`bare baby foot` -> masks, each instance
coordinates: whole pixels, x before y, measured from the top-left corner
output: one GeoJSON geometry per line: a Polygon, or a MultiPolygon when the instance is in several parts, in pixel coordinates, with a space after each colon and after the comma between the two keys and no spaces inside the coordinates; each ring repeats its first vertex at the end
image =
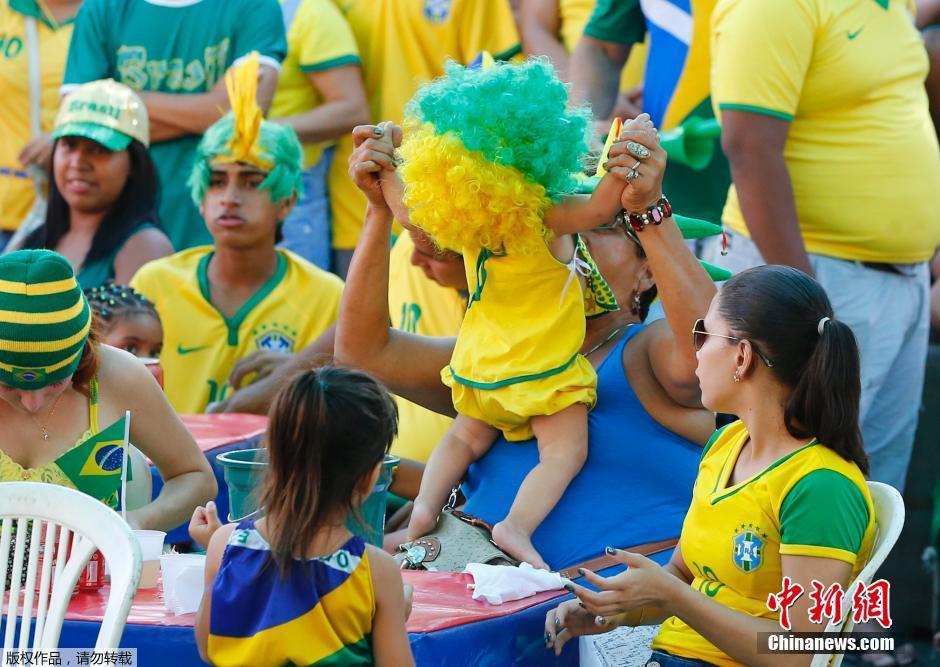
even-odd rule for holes
{"type": "Polygon", "coordinates": [[[494,542],[503,550],[520,562],[527,562],[535,568],[549,570],[551,569],[531,543],[531,536],[526,532],[516,527],[505,520],[494,525],[492,534],[494,542]]]}

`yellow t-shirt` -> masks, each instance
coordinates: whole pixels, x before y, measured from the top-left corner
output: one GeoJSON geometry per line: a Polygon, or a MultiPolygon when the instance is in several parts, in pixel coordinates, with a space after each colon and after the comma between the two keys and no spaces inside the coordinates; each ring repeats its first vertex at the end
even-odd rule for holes
{"type": "MultiPolygon", "coordinates": [[[[921,39],[904,2],[884,0],[719,0],[714,13],[712,27],[712,96],[717,115],[726,108],[764,114],[791,122],[784,155],[789,170],[800,227],[809,252],[849,260],[900,263],[912,263],[930,260],[940,240],[940,152],[923,85],[929,65],[921,39]]],[[[723,215],[724,222],[737,233],[748,234],[733,185],[723,215]]]]}
{"type": "MultiPolygon", "coordinates": [[[[422,83],[444,74],[444,63],[449,58],[465,64],[470,62],[484,49],[498,58],[508,58],[520,50],[520,41],[509,3],[503,0],[334,0],[349,22],[358,44],[362,60],[365,86],[373,121],[391,120],[401,124],[405,106],[422,83]]],[[[347,137],[339,142],[328,179],[333,225],[333,247],[343,249],[354,248],[359,238],[366,204],[365,198],[348,177],[348,158],[352,150],[352,140],[347,137]]]]}
{"type": "Polygon", "coordinates": [[[223,400],[229,393],[228,377],[233,366],[238,360],[258,350],[268,350],[292,353],[312,343],[336,321],[343,285],[341,280],[288,251],[278,248],[278,264],[275,273],[242,307],[231,319],[226,319],[211,302],[207,268],[214,250],[211,246],[200,246],[148,263],[137,272],[130,284],[155,304],[163,325],[164,341],[161,362],[164,372],[165,392],[177,413],[202,413],[209,403],[223,400]]]}
{"type": "MultiPolygon", "coordinates": [[[[847,461],[827,447],[814,441],[777,461],[762,472],[733,486],[728,481],[749,434],[739,420],[718,431],[703,451],[690,507],[683,524],[680,541],[683,559],[695,578],[690,586],[724,606],[755,617],[777,620],[780,612],[772,612],[765,606],[769,595],[782,589],[781,555],[791,555],[835,559],[851,564],[853,579],[869,559],[874,539],[875,513],[865,479],[856,464],[847,461]]],[[[740,665],[675,616],[665,621],[651,646],[681,657],[699,659],[722,667],[740,665]]]]}
{"type": "Polygon", "coordinates": [[[543,242],[530,254],[496,254],[484,248],[465,247],[462,251],[470,294],[468,308],[461,326],[450,363],[442,369],[442,382],[451,388],[454,406],[458,413],[481,420],[502,431],[507,440],[519,441],[534,437],[529,419],[534,416],[554,414],[574,404],[582,403],[592,407],[596,400],[597,377],[594,368],[580,352],[585,333],[586,302],[585,294],[573,264],[566,265],[555,258],[543,242]]]}
{"type": "MultiPolygon", "coordinates": [[[[569,54],[573,53],[576,46],[594,10],[596,0],[559,0],[560,33],[565,49],[569,54]]],[[[620,91],[628,91],[643,81],[643,77],[647,51],[647,42],[632,44],[629,57],[621,74],[620,91]]]]}
{"type": "MultiPolygon", "coordinates": [[[[351,30],[344,17],[330,0],[302,0],[287,30],[288,51],[282,67],[276,91],[269,114],[271,119],[297,115],[312,110],[323,103],[323,98],[306,75],[311,72],[319,72],[346,65],[359,64],[358,49],[351,30]]],[[[324,148],[333,142],[315,144],[304,143],[304,167],[308,168],[318,163],[324,148]]]]}
{"type": "Polygon", "coordinates": [[[44,15],[35,0],[12,0],[0,3],[0,89],[3,93],[0,97],[0,203],[0,230],[16,230],[33,205],[34,197],[33,181],[27,177],[18,159],[19,153],[32,138],[30,124],[28,49],[25,31],[25,16],[35,17],[37,27],[41,89],[41,127],[43,132],[51,132],[59,106],[59,92],[64,76],[65,63],[73,26],[72,20],[59,26],[44,15]]]}
{"type": "MultiPolygon", "coordinates": [[[[415,246],[406,232],[399,236],[391,252],[389,276],[389,308],[393,324],[403,331],[428,336],[452,337],[457,335],[466,309],[466,298],[455,289],[441,286],[426,276],[420,268],[412,265],[410,258],[415,246]]],[[[452,423],[452,419],[429,410],[400,397],[396,397],[399,410],[399,431],[391,450],[395,455],[425,462],[452,423]]]]}

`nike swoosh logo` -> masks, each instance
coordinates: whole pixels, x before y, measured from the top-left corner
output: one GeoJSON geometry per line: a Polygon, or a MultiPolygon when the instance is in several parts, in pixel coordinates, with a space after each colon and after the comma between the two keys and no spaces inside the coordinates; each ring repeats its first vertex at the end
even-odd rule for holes
{"type": "Polygon", "coordinates": [[[180,344],[177,349],[178,354],[181,356],[185,355],[205,349],[209,347],[208,345],[203,345],[189,348],[185,348],[180,344]]]}
{"type": "Polygon", "coordinates": [[[847,33],[847,37],[849,40],[853,40],[864,30],[864,26],[853,32],[849,32],[847,33]]]}

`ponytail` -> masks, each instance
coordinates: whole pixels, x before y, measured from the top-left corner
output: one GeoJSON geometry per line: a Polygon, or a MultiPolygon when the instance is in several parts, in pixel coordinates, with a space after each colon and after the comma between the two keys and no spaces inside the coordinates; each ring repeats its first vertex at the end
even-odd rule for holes
{"type": "Polygon", "coordinates": [[[353,501],[363,481],[383,459],[397,433],[398,416],[396,404],[383,386],[366,374],[349,369],[325,366],[299,374],[279,392],[270,411],[267,438],[268,464],[259,502],[265,510],[265,528],[273,559],[283,578],[292,566],[294,555],[303,554],[316,534],[338,515],[356,514],[358,510],[353,501]]]}
{"type": "Polygon", "coordinates": [[[777,265],[767,265],[746,270],[734,276],[725,283],[719,294],[718,308],[736,336],[750,340],[761,348],[773,362],[771,370],[781,382],[793,389],[785,405],[784,421],[788,432],[796,438],[815,438],[847,460],[853,462],[866,474],[869,468],[859,427],[860,375],[860,358],[855,336],[847,325],[834,319],[831,303],[821,285],[808,275],[794,268],[777,265]]]}
{"type": "Polygon", "coordinates": [[[854,462],[866,476],[869,470],[868,456],[864,451],[859,425],[860,375],[860,358],[854,334],[846,324],[835,320],[820,320],[821,331],[813,351],[785,407],[785,424],[789,433],[796,438],[814,437],[846,459],[854,462]]]}

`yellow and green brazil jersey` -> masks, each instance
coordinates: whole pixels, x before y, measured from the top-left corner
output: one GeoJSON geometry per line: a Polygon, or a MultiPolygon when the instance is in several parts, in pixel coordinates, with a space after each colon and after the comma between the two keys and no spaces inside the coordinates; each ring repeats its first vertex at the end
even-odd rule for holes
{"type": "Polygon", "coordinates": [[[165,392],[177,413],[202,413],[209,403],[225,399],[229,393],[228,377],[236,361],[258,350],[267,350],[288,353],[298,351],[314,341],[336,321],[343,285],[341,280],[288,251],[279,249],[276,273],[229,319],[223,316],[211,302],[207,269],[214,250],[207,245],[147,263],[134,277],[131,285],[155,304],[163,325],[164,341],[161,363],[164,371],[165,392]]]}
{"type": "MultiPolygon", "coordinates": [[[[323,72],[346,65],[360,65],[358,49],[350,27],[341,13],[331,0],[282,0],[281,4],[287,21],[287,56],[283,62],[277,88],[269,113],[269,118],[274,119],[302,114],[323,104],[324,99],[307,76],[311,73],[323,72]]],[[[309,143],[304,144],[304,165],[307,169],[318,162],[325,146],[333,142],[315,144],[309,143]]]]}
{"type": "MultiPolygon", "coordinates": [[[[848,260],[896,263],[915,263],[930,260],[940,240],[940,153],[924,87],[929,65],[921,37],[912,22],[908,3],[895,0],[719,0],[714,13],[712,45],[712,97],[718,111],[746,111],[790,122],[784,151],[803,239],[809,252],[848,260]]],[[[747,234],[736,191],[732,185],[723,215],[724,222],[738,233],[747,234]]]]}
{"type": "Polygon", "coordinates": [[[34,198],[33,182],[18,160],[19,153],[31,139],[28,52],[26,25],[28,16],[35,20],[37,29],[40,81],[40,125],[43,132],[51,131],[59,106],[59,90],[64,74],[66,58],[72,33],[72,20],[59,25],[47,17],[36,0],[11,0],[0,3],[0,89],[3,93],[0,97],[0,213],[0,230],[9,231],[16,229],[32,207],[34,198]]]}
{"type": "MultiPolygon", "coordinates": [[[[389,307],[393,323],[401,330],[427,336],[457,337],[466,307],[466,296],[455,289],[442,286],[427,277],[421,268],[411,264],[411,255],[414,250],[414,245],[409,235],[405,233],[398,237],[390,257],[389,286],[389,307]]],[[[425,462],[450,426],[453,420],[400,397],[396,397],[399,410],[399,431],[391,450],[395,455],[425,462]]]]}
{"type": "MultiPolygon", "coordinates": [[[[691,504],[681,531],[682,558],[694,577],[691,587],[725,606],[751,616],[777,620],[780,612],[767,609],[768,595],[779,593],[782,583],[781,556],[788,555],[835,559],[851,564],[853,579],[868,560],[874,539],[874,511],[866,483],[859,468],[816,440],[785,456],[755,476],[732,485],[728,482],[742,449],[750,437],[741,421],[732,423],[716,433],[703,452],[691,504]]],[[[678,618],[670,617],[662,626],[652,646],[679,656],[703,660],[723,667],[740,665],[678,618]]]]}
{"type": "MultiPolygon", "coordinates": [[[[365,88],[373,122],[392,120],[400,124],[403,118],[405,105],[423,83],[444,74],[444,63],[448,58],[467,65],[484,49],[498,58],[507,59],[521,51],[520,40],[509,3],[502,0],[333,0],[346,17],[356,39],[362,61],[365,88]]],[[[366,199],[349,178],[347,160],[352,151],[351,138],[347,137],[338,143],[328,180],[333,228],[333,247],[352,250],[358,241],[366,205],[366,199]]]]}

